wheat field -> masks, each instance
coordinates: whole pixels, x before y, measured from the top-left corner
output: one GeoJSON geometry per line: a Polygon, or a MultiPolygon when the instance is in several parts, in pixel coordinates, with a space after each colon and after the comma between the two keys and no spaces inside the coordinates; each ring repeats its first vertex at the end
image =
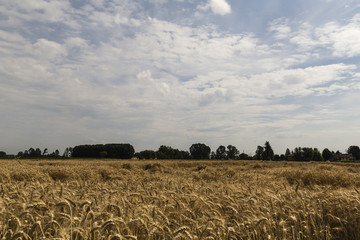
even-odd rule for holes
{"type": "Polygon", "coordinates": [[[129,160],[125,161],[101,160],[2,160],[0,167],[0,239],[108,239],[112,240],[129,239],[316,239],[360,239],[360,165],[352,164],[237,161],[151,161],[129,160]]]}

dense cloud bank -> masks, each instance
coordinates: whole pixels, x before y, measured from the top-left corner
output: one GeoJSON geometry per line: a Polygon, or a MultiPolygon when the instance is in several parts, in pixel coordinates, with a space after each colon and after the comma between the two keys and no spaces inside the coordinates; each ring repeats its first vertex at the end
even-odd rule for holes
{"type": "Polygon", "coordinates": [[[357,12],[359,6],[356,2],[320,1],[309,3],[299,0],[271,6],[262,0],[246,3],[228,0],[190,1],[185,0],[169,1],[138,0],[134,1],[75,1],[13,0],[0,3],[0,132],[7,137],[0,140],[1,147],[8,152],[28,148],[32,145],[64,149],[68,145],[91,144],[99,142],[131,142],[139,149],[153,149],[164,142],[185,150],[192,142],[207,142],[213,148],[224,143],[235,143],[247,152],[253,151],[253,146],[265,139],[270,139],[276,150],[283,152],[286,145],[292,148],[303,145],[344,149],[357,140],[359,113],[358,109],[360,81],[359,63],[360,49],[360,16],[357,12]]]}

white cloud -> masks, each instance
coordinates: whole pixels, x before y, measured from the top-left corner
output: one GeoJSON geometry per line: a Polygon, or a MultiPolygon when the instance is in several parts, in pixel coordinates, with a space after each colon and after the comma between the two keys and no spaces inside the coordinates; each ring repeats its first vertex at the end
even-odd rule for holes
{"type": "Polygon", "coordinates": [[[146,0],[148,1],[155,4],[164,4],[168,2],[168,0],[146,0]]]}
{"type": "Polygon", "coordinates": [[[275,32],[275,37],[278,39],[284,39],[288,38],[291,32],[291,28],[288,23],[288,19],[280,18],[272,21],[269,25],[269,31],[275,32]]]}
{"type": "Polygon", "coordinates": [[[202,11],[205,11],[209,9],[211,9],[214,14],[224,15],[232,13],[231,12],[231,7],[229,3],[225,0],[209,0],[209,2],[204,4],[199,4],[196,8],[202,11]]]}
{"type": "Polygon", "coordinates": [[[127,24],[129,23],[129,19],[126,17],[119,15],[121,14],[116,14],[114,18],[114,22],[117,24],[127,24]]]}
{"type": "MultiPolygon", "coordinates": [[[[59,130],[55,133],[63,139],[72,139],[62,144],[82,144],[84,140],[93,138],[104,142],[127,141],[141,147],[157,147],[164,143],[185,149],[189,142],[207,140],[214,144],[238,144],[247,151],[249,146],[254,147],[267,137],[295,135],[298,128],[305,136],[308,131],[305,126],[311,119],[334,126],[329,120],[339,118],[338,107],[327,105],[335,97],[360,88],[357,64],[343,63],[337,56],[350,57],[359,55],[357,43],[359,20],[355,17],[345,24],[335,23],[316,26],[304,22],[296,26],[291,18],[278,18],[268,25],[270,40],[257,33],[223,30],[215,24],[208,23],[199,25],[194,21],[187,25],[162,17],[151,16],[137,1],[115,2],[94,0],[91,5],[85,4],[75,9],[56,0],[53,11],[46,1],[32,1],[26,10],[15,0],[13,5],[6,1],[7,14],[19,19],[15,28],[8,25],[0,30],[1,113],[9,119],[19,119],[14,122],[1,122],[0,126],[26,131],[30,125],[35,127],[41,135],[37,139],[48,139],[54,126],[59,130]],[[328,52],[334,55],[330,59],[334,64],[319,61],[329,56],[328,52]],[[328,115],[318,113],[324,104],[328,115]],[[42,21],[52,12],[56,15],[52,18],[42,21]]],[[[208,1],[206,5],[199,5],[198,10],[211,10],[217,14],[224,15],[234,11],[226,1],[208,1]]],[[[19,130],[15,142],[24,136],[19,130]]],[[[172,3],[168,1],[162,7],[172,3]]],[[[165,3],[161,0],[152,2],[165,3]]]]}
{"type": "Polygon", "coordinates": [[[335,22],[329,23],[322,27],[316,30],[319,40],[322,44],[328,44],[334,52],[334,56],[345,57],[352,57],[360,55],[360,41],[359,43],[360,35],[360,14],[356,14],[347,25],[342,26],[335,22]]]}
{"type": "Polygon", "coordinates": [[[67,47],[71,49],[71,48],[75,48],[77,47],[81,48],[85,48],[89,47],[87,40],[83,39],[84,38],[75,37],[71,37],[65,40],[65,42],[67,47]]]}
{"type": "Polygon", "coordinates": [[[62,58],[66,56],[67,52],[63,45],[60,44],[56,42],[47,40],[48,39],[38,39],[37,42],[33,44],[33,52],[39,59],[43,59],[49,61],[58,61],[62,59],[62,58]]]}
{"type": "Polygon", "coordinates": [[[224,15],[231,13],[231,7],[227,1],[225,0],[210,0],[210,3],[209,3],[212,10],[215,14],[224,15]]]}
{"type": "Polygon", "coordinates": [[[20,0],[14,0],[12,1],[7,1],[3,3],[0,9],[0,13],[6,16],[10,16],[7,22],[14,24],[21,24],[20,20],[31,21],[52,22],[62,22],[65,24],[71,24],[68,13],[71,9],[69,1],[65,1],[57,0],[51,1],[39,0],[35,1],[33,0],[24,2],[20,0]],[[10,20],[14,17],[18,19],[17,21],[10,20]]]}
{"type": "Polygon", "coordinates": [[[17,33],[13,33],[1,30],[0,31],[0,39],[5,42],[9,42],[14,43],[14,42],[19,43],[24,43],[25,39],[19,34],[17,33]]]}
{"type": "Polygon", "coordinates": [[[307,51],[311,50],[319,45],[319,43],[315,35],[315,28],[311,25],[308,23],[301,23],[298,31],[294,32],[290,35],[290,42],[298,45],[301,47],[300,51],[307,51]]]}
{"type": "Polygon", "coordinates": [[[307,22],[300,23],[298,29],[291,32],[288,31],[282,32],[284,29],[283,25],[276,23],[270,26],[270,30],[277,31],[276,37],[286,39],[288,38],[290,42],[296,44],[300,47],[299,51],[313,51],[321,49],[325,49],[332,52],[330,53],[337,57],[354,57],[360,55],[360,42],[357,40],[360,39],[360,14],[357,14],[345,24],[341,24],[338,22],[333,21],[320,26],[313,26],[307,22]]]}
{"type": "MultiPolygon", "coordinates": [[[[356,65],[334,64],[333,65],[329,65],[310,67],[302,69],[291,69],[275,71],[252,76],[246,88],[251,90],[251,92],[261,95],[269,97],[303,96],[313,95],[326,93],[327,94],[333,94],[337,92],[334,90],[339,90],[339,82],[345,78],[350,76],[354,77],[356,65]]],[[[351,85],[353,82],[349,80],[341,86],[345,89],[349,88],[345,85],[351,85]]]]}

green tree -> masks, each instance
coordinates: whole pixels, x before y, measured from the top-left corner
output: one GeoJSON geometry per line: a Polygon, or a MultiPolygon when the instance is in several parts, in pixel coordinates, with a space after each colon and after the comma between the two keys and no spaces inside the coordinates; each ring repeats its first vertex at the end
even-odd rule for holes
{"type": "Polygon", "coordinates": [[[322,152],[322,157],[325,161],[328,160],[332,159],[333,157],[333,153],[327,148],[325,148],[322,152]]]}
{"type": "Polygon", "coordinates": [[[312,161],[314,158],[314,151],[313,149],[308,147],[304,147],[303,149],[302,147],[302,160],[305,161],[312,161]]]}
{"type": "Polygon", "coordinates": [[[156,153],[155,151],[151,150],[146,150],[139,152],[135,154],[136,157],[140,159],[153,159],[157,158],[156,153]]]}
{"type": "Polygon", "coordinates": [[[24,158],[29,157],[29,151],[27,150],[25,150],[22,157],[26,157],[24,158]]]}
{"type": "Polygon", "coordinates": [[[291,153],[289,149],[290,148],[287,148],[285,153],[285,157],[287,157],[291,155],[291,153]]]}
{"type": "Polygon", "coordinates": [[[317,148],[314,148],[313,162],[314,161],[323,161],[323,159],[322,155],[317,148]]]}
{"type": "Polygon", "coordinates": [[[41,157],[42,155],[42,151],[38,148],[36,148],[35,151],[35,157],[41,157]]]}
{"type": "Polygon", "coordinates": [[[177,157],[174,157],[174,150],[173,148],[169,146],[162,145],[159,148],[158,152],[157,150],[157,158],[160,159],[174,159],[177,157]]]}
{"type": "Polygon", "coordinates": [[[46,147],[43,151],[42,156],[46,156],[48,153],[48,149],[46,147]]]}
{"type": "Polygon", "coordinates": [[[190,150],[191,157],[194,159],[209,159],[210,155],[211,149],[210,147],[204,144],[200,143],[195,143],[197,144],[192,144],[189,150],[190,150]]]}
{"type": "Polygon", "coordinates": [[[239,152],[237,148],[236,147],[232,145],[228,145],[227,148],[226,154],[227,152],[227,158],[233,160],[237,159],[239,155],[239,152]]]}
{"type": "Polygon", "coordinates": [[[108,154],[107,151],[102,151],[99,153],[100,157],[101,158],[106,158],[108,154]]]}
{"type": "Polygon", "coordinates": [[[29,148],[28,153],[28,157],[35,157],[36,156],[35,149],[33,148],[29,148]]]}
{"type": "Polygon", "coordinates": [[[27,154],[24,154],[24,157],[37,158],[41,157],[42,156],[42,152],[39,148],[33,149],[35,148],[31,148],[27,151],[24,152],[27,154]]]}
{"type": "MultiPolygon", "coordinates": [[[[134,155],[135,151],[132,145],[127,143],[123,144],[117,144],[111,143],[113,144],[109,144],[83,145],[75,146],[72,150],[72,157],[77,158],[99,158],[100,156],[100,152],[106,151],[107,153],[107,157],[110,158],[127,159],[131,159],[134,155]]],[[[57,157],[59,155],[55,152],[51,154],[53,157],[57,157]]]]}
{"type": "Polygon", "coordinates": [[[180,159],[190,159],[190,153],[187,151],[185,151],[181,150],[180,153],[180,159]]]}
{"type": "Polygon", "coordinates": [[[360,160],[360,150],[359,146],[353,146],[355,145],[351,146],[350,146],[347,151],[348,154],[352,154],[353,156],[356,160],[360,160]]]}
{"type": "Polygon", "coordinates": [[[166,146],[162,145],[156,153],[158,159],[189,159],[190,154],[186,151],[181,151],[177,149],[175,149],[169,146],[166,146]]]}
{"type": "Polygon", "coordinates": [[[272,148],[269,142],[267,140],[265,143],[264,152],[262,154],[262,159],[265,160],[273,160],[274,158],[274,153],[272,148]]]}
{"type": "Polygon", "coordinates": [[[250,158],[250,156],[249,155],[245,153],[241,153],[239,156],[239,159],[242,160],[249,160],[250,158]]]}
{"type": "Polygon", "coordinates": [[[57,148],[54,153],[55,158],[56,157],[59,157],[60,155],[59,150],[57,148]]]}
{"type": "Polygon", "coordinates": [[[5,157],[6,156],[6,152],[2,151],[0,151],[0,157],[5,157]]]}
{"type": "Polygon", "coordinates": [[[225,146],[221,145],[217,148],[215,155],[215,159],[223,160],[227,158],[227,154],[225,146]]]}
{"type": "Polygon", "coordinates": [[[294,159],[295,161],[299,161],[303,160],[302,149],[301,147],[296,147],[294,150],[294,159]]]}
{"type": "Polygon", "coordinates": [[[257,160],[262,160],[263,155],[264,151],[264,148],[261,146],[257,146],[257,149],[255,153],[254,159],[257,160]]]}

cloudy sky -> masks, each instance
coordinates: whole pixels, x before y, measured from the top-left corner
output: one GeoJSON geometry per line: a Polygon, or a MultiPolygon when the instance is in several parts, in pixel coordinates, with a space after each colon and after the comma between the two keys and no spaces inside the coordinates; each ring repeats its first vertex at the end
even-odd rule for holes
{"type": "Polygon", "coordinates": [[[148,149],[156,150],[161,144],[187,151],[192,143],[207,143],[214,151],[220,145],[234,144],[240,151],[253,154],[258,146],[269,140],[277,154],[299,146],[326,148],[343,151],[351,145],[359,145],[360,119],[360,2],[355,0],[149,0],[6,0],[0,2],[0,149],[12,154],[33,147],[59,149],[80,144],[107,143],[131,143],[137,151],[148,149]]]}

